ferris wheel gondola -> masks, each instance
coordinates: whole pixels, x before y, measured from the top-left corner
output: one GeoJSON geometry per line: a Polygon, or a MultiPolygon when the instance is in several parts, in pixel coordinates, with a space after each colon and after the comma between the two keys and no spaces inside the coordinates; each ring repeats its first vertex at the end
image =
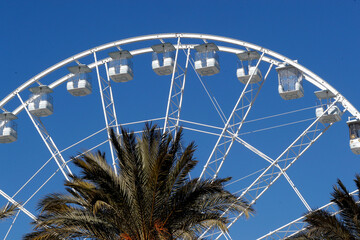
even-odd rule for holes
{"type": "Polygon", "coordinates": [[[286,64],[281,64],[280,66],[276,68],[279,78],[279,88],[278,86],[280,96],[285,100],[290,100],[300,98],[304,96],[304,92],[302,84],[302,79],[303,77],[301,71],[295,67],[290,65],[287,66],[286,64]]]}
{"type": "Polygon", "coordinates": [[[13,142],[17,140],[17,126],[15,122],[13,121],[17,119],[17,118],[18,117],[13,114],[8,112],[3,112],[5,113],[0,114],[0,143],[9,143],[13,142]]]}
{"type": "Polygon", "coordinates": [[[238,53],[237,55],[240,60],[239,65],[237,69],[237,76],[238,80],[244,84],[246,84],[250,79],[250,84],[260,82],[262,79],[262,75],[260,70],[256,65],[257,62],[260,58],[260,54],[256,51],[245,51],[247,52],[238,53]]]}
{"type": "Polygon", "coordinates": [[[85,96],[91,94],[92,90],[92,86],[90,82],[90,78],[89,74],[92,70],[87,66],[83,64],[79,64],[81,65],[69,67],[68,70],[75,75],[67,82],[67,88],[68,92],[74,96],[85,96]]]}
{"type": "Polygon", "coordinates": [[[49,94],[53,92],[53,90],[47,86],[43,85],[41,85],[37,87],[33,87],[29,89],[32,93],[30,96],[30,101],[28,106],[29,112],[35,116],[40,117],[45,117],[50,115],[53,114],[53,99],[51,95],[49,94]]]}
{"type": "Polygon", "coordinates": [[[210,76],[219,73],[220,69],[219,58],[217,52],[219,50],[217,46],[213,43],[205,43],[194,47],[197,52],[196,51],[195,58],[195,68],[198,73],[202,76],[210,76]]]}
{"type": "Polygon", "coordinates": [[[356,119],[352,118],[354,119],[350,119],[347,123],[349,127],[350,139],[350,147],[353,153],[359,155],[360,153],[360,120],[356,119]]]}
{"type": "Polygon", "coordinates": [[[134,76],[133,71],[133,65],[131,60],[132,56],[130,52],[126,50],[120,50],[122,51],[118,51],[109,53],[109,56],[113,59],[110,62],[108,72],[109,70],[109,77],[115,82],[127,82],[133,79],[134,76]]]}

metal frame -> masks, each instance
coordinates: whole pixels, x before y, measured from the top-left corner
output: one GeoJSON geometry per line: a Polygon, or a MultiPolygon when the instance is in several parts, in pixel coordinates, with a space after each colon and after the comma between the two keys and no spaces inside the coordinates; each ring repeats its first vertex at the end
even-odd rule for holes
{"type": "MultiPolygon", "coordinates": [[[[297,188],[293,182],[284,170],[277,164],[274,165],[279,169],[286,179],[297,195],[308,211],[309,211],[313,210],[311,208],[305,199],[297,188]]],[[[274,163],[275,160],[274,160],[262,152],[243,140],[239,137],[237,135],[235,140],[244,146],[248,149],[256,154],[271,164],[274,163]]]]}
{"type": "MultiPolygon", "coordinates": [[[[267,234],[257,239],[257,240],[268,239],[285,239],[285,238],[293,236],[302,231],[306,229],[307,223],[304,222],[305,216],[303,216],[299,218],[275,230],[270,232],[267,234]]],[[[333,202],[331,202],[315,210],[323,210],[328,212],[332,215],[336,215],[340,213],[335,207],[336,204],[333,202]]],[[[358,193],[358,190],[356,190],[352,192],[351,191],[350,195],[354,195],[358,193]]]]}
{"type": "Polygon", "coordinates": [[[177,130],[178,131],[180,115],[181,111],[183,96],[185,85],[190,54],[190,48],[187,49],[185,68],[186,69],[182,69],[181,66],[178,66],[179,70],[183,73],[180,74],[179,72],[175,73],[177,65],[178,58],[178,54],[180,43],[180,39],[179,37],[176,49],[174,68],[173,70],[170,88],[167,106],[166,113],[164,121],[164,125],[163,132],[167,131],[172,132],[172,129],[176,135],[177,130]],[[175,78],[176,73],[177,75],[175,78]]]}
{"type": "Polygon", "coordinates": [[[27,107],[28,101],[25,104],[19,93],[17,95],[22,105],[25,109],[28,115],[34,126],[38,132],[43,141],[50,152],[52,156],[62,173],[66,180],[70,181],[68,174],[72,174],[72,173],[66,162],[57,147],[55,143],[46,129],[39,117],[34,117],[29,111],[27,107]]]}
{"type": "Polygon", "coordinates": [[[14,205],[15,205],[23,212],[28,216],[35,221],[37,221],[37,218],[29,211],[25,208],[24,208],[22,204],[19,203],[9,196],[4,192],[0,189],[0,195],[1,195],[11,203],[14,205]]]}
{"type": "MultiPolygon", "coordinates": [[[[248,81],[238,99],[222,131],[220,136],[217,141],[200,175],[199,180],[204,177],[210,177],[214,179],[216,178],[231,148],[234,142],[235,138],[238,134],[259,93],[273,65],[271,64],[264,79],[258,84],[249,84],[255,72],[252,73],[248,81]],[[226,134],[229,128],[233,133],[230,139],[225,138],[226,134]],[[250,86],[250,91],[246,89],[250,86]],[[241,107],[238,106],[241,104],[241,107]]],[[[264,55],[264,52],[258,61],[256,65],[256,69],[258,68],[261,61],[264,55]]]]}
{"type": "MultiPolygon", "coordinates": [[[[313,145],[321,135],[329,129],[333,124],[330,124],[321,129],[319,125],[319,120],[321,116],[319,116],[294,140],[276,159],[271,165],[267,167],[247,189],[241,193],[242,194],[238,197],[246,200],[250,203],[249,207],[253,205],[269,188],[272,185],[281,177],[296,160],[306,152],[309,147],[313,145]],[[283,166],[280,166],[282,170],[276,171],[277,164],[283,166]]],[[[228,229],[242,216],[244,212],[242,212],[230,223],[228,225],[228,229]]],[[[340,100],[338,96],[333,103],[326,109],[322,115],[326,113],[334,104],[340,100]]],[[[221,238],[222,233],[216,238],[217,239],[221,238]]],[[[207,231],[201,236],[203,237],[207,231]]]]}
{"type": "MultiPolygon", "coordinates": [[[[0,109],[5,109],[5,105],[16,96],[20,99],[21,103],[12,113],[17,116],[24,108],[66,179],[67,173],[71,172],[45,127],[39,118],[34,118],[29,112],[27,108],[28,101],[24,102],[20,97],[20,93],[50,73],[80,59],[93,54],[95,62],[88,64],[89,69],[96,68],[105,122],[107,131],[112,125],[119,135],[119,130],[107,64],[112,59],[109,57],[98,61],[96,53],[111,48],[135,42],[152,40],[177,39],[175,65],[172,75],[166,114],[164,122],[164,130],[178,131],[182,101],[191,49],[195,48],[199,44],[181,44],[180,39],[199,39],[205,42],[210,41],[222,42],[235,45],[235,47],[227,47],[217,44],[219,51],[237,54],[243,52],[238,46],[251,50],[259,52],[261,56],[256,66],[257,68],[262,61],[271,64],[263,80],[259,83],[249,85],[252,75],[243,90],[232,112],[226,122],[207,162],[199,178],[203,178],[207,174],[214,178],[217,176],[234,142],[237,141],[270,163],[270,166],[240,195],[252,204],[283,174],[305,206],[309,210],[309,206],[285,171],[333,124],[326,126],[320,130],[317,118],[275,161],[244,141],[239,136],[239,132],[253,104],[273,65],[278,66],[284,63],[295,67],[301,71],[307,81],[321,89],[330,91],[336,98],[332,105],[338,102],[344,107],[344,111],[348,111],[351,115],[360,120],[360,112],[334,88],[324,80],[298,63],[280,54],[254,44],[230,38],[204,34],[180,33],[170,33],[141,36],[115,41],[79,53],[58,63],[38,74],[24,83],[0,101],[0,109]],[[187,50],[186,66],[182,74],[175,72],[177,66],[178,54],[179,49],[187,50]],[[105,79],[100,76],[99,68],[102,64],[105,68],[107,77],[105,79]]],[[[73,74],[66,75],[48,85],[50,89],[54,89],[67,81],[73,74]]],[[[153,52],[151,47],[129,51],[132,56],[153,52]]],[[[110,142],[109,144],[115,171],[116,159],[110,142]]],[[[242,214],[233,217],[234,221],[230,223],[229,228],[242,214]]],[[[230,234],[225,237],[231,239],[230,234]]],[[[329,107],[324,113],[328,111],[329,107]]]]}
{"type": "Polygon", "coordinates": [[[93,53],[96,66],[96,71],[98,80],[99,88],[101,99],[103,111],[107,133],[112,161],[113,169],[117,175],[117,165],[116,167],[117,158],[114,153],[114,149],[110,140],[110,128],[115,128],[116,133],[119,137],[119,128],[114,101],[109,74],[108,69],[107,63],[105,63],[106,76],[106,80],[101,77],[100,75],[96,52],[93,53]]]}

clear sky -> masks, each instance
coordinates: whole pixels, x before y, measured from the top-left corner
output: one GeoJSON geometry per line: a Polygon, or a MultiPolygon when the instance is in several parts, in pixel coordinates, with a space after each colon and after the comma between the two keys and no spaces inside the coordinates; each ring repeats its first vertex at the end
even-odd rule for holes
{"type": "MultiPolygon", "coordinates": [[[[213,34],[242,40],[262,46],[294,59],[327,81],[351,102],[356,108],[360,109],[359,83],[360,49],[360,0],[303,0],[201,1],[97,1],[93,0],[63,1],[37,1],[1,0],[0,5],[0,68],[2,72],[0,94],[0,100],[33,76],[63,59],[93,47],[113,41],[146,34],[184,32],[213,34]]],[[[360,158],[350,152],[346,122],[348,114],[344,114],[342,121],[336,124],[289,169],[288,174],[313,209],[328,203],[333,183],[339,178],[353,191],[353,176],[359,172],[360,158]]],[[[164,116],[169,86],[169,77],[158,77],[151,71],[150,54],[134,58],[135,77],[133,81],[122,85],[113,85],[119,122],[123,123],[164,116]]],[[[93,75],[93,95],[83,98],[73,98],[61,85],[54,93],[54,115],[47,117],[44,122],[59,148],[63,149],[96,131],[104,127],[96,75],[93,75]]],[[[0,146],[1,157],[0,178],[0,188],[10,195],[14,194],[50,156],[47,150],[25,112],[21,112],[17,121],[19,136],[18,142],[0,146]]],[[[256,214],[247,220],[241,219],[230,231],[232,239],[255,239],[301,216],[306,210],[286,181],[282,178],[263,195],[255,206],[256,214]]],[[[273,71],[254,107],[254,112],[249,115],[249,120],[293,110],[314,106],[316,102],[312,91],[317,90],[308,83],[304,83],[305,99],[285,102],[278,96],[276,75],[273,71]]],[[[206,83],[228,116],[243,86],[235,78],[236,57],[220,53],[221,75],[206,78],[206,83]]],[[[183,119],[205,123],[221,127],[221,122],[194,74],[190,72],[185,90],[183,119]]],[[[244,139],[275,159],[309,123],[244,135],[244,139]]],[[[250,173],[254,169],[266,166],[264,161],[257,159],[240,146],[236,145],[227,162],[228,171],[221,176],[229,175],[236,179],[243,177],[238,172],[250,173]]],[[[195,140],[198,145],[198,159],[201,166],[207,158],[217,138],[185,131],[185,143],[195,140]]],[[[303,111],[288,118],[278,118],[247,125],[243,132],[306,119],[314,116],[314,108],[309,111],[303,111]]],[[[62,176],[58,173],[26,206],[35,214],[36,199],[52,191],[61,191],[62,176]]],[[[30,230],[29,219],[21,213],[7,239],[20,239],[22,235],[30,230]]],[[[53,171],[49,166],[33,184],[14,198],[23,203],[53,171]]],[[[66,159],[96,144],[95,140],[89,143],[77,146],[63,153],[66,159]]],[[[0,238],[4,238],[11,224],[11,220],[0,223],[0,238]]],[[[61,73],[56,73],[41,81],[45,84],[54,81],[61,73]]],[[[6,107],[13,111],[19,103],[16,99],[6,107]]],[[[25,100],[30,92],[23,92],[22,96],[25,100]]],[[[142,125],[137,126],[129,129],[140,130],[142,125]]],[[[149,47],[139,44],[130,47],[149,47]]],[[[0,198],[1,206],[7,202],[0,198]]]]}

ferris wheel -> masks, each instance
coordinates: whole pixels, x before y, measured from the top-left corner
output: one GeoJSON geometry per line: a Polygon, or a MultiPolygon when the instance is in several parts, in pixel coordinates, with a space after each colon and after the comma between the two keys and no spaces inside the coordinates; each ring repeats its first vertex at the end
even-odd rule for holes
{"type": "MultiPolygon", "coordinates": [[[[16,216],[1,224],[2,238],[11,240],[12,231],[18,231],[25,224],[36,220],[35,212],[36,200],[45,194],[60,190],[63,182],[73,171],[70,158],[80,152],[100,149],[106,152],[109,159],[114,166],[117,160],[109,140],[108,130],[113,127],[119,135],[120,125],[140,133],[144,123],[149,121],[174,134],[182,126],[186,140],[194,140],[198,146],[199,166],[190,177],[209,178],[232,176],[232,181],[228,187],[251,205],[260,206],[262,197],[271,195],[271,191],[278,181],[291,187],[286,190],[295,192],[302,212],[314,210],[292,180],[288,170],[296,167],[295,162],[307,157],[306,152],[317,147],[317,141],[326,137],[326,132],[334,125],[347,123],[350,132],[349,149],[342,149],[360,155],[360,113],[349,101],[327,82],[296,61],[263,47],[236,39],[206,34],[178,33],[170,33],[133,37],[101,45],[72,56],[50,67],[28,80],[0,101],[0,151],[11,151],[12,168],[3,167],[1,182],[7,182],[6,186],[0,188],[3,203],[9,202],[19,205],[20,210],[16,216]],[[11,173],[18,167],[27,168],[26,174],[11,173]]],[[[302,216],[288,223],[284,222],[282,227],[276,228],[257,239],[282,239],[297,233],[306,227],[302,216]]],[[[242,216],[226,212],[230,220],[230,234],[207,229],[201,237],[215,239],[232,239],[232,229],[242,225],[242,216]]],[[[330,202],[322,207],[335,213],[336,210],[330,202]]]]}

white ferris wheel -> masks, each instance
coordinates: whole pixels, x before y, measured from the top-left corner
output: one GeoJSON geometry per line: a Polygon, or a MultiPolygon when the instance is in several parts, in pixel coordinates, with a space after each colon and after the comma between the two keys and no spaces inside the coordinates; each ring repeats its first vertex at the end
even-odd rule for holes
{"type": "MultiPolygon", "coordinates": [[[[349,101],[327,82],[297,62],[273,51],[254,44],[226,37],[204,34],[182,33],[167,33],[133,37],[112,42],[81,52],[55,64],[25,82],[0,101],[0,143],[0,150],[5,151],[13,148],[22,149],[11,154],[13,168],[21,167],[23,161],[31,161],[22,167],[28,168],[28,174],[11,174],[11,168],[3,164],[1,181],[9,183],[1,186],[0,193],[4,202],[19,203],[20,210],[16,216],[1,225],[2,239],[12,239],[11,234],[29,222],[36,221],[35,211],[37,199],[47,193],[57,191],[72,170],[70,157],[85,150],[101,149],[107,152],[107,158],[115,164],[116,158],[108,139],[108,128],[114,128],[118,134],[120,125],[140,133],[145,122],[151,121],[166,131],[175,132],[183,126],[185,139],[194,140],[198,146],[199,166],[196,173],[199,178],[233,177],[228,187],[251,204],[260,203],[263,196],[271,196],[272,187],[280,179],[289,186],[287,190],[296,194],[303,213],[313,209],[292,180],[288,170],[296,167],[295,162],[309,156],[304,153],[315,147],[318,140],[326,137],[326,131],[334,125],[347,123],[350,130],[350,150],[360,155],[360,113],[349,101]]],[[[291,222],[269,232],[257,239],[283,239],[301,231],[306,226],[299,214],[291,222]]],[[[229,217],[230,234],[207,230],[202,236],[211,239],[232,239],[232,229],[241,226],[242,216],[226,213],[229,217]]],[[[321,207],[335,213],[336,209],[330,203],[321,207]]]]}

